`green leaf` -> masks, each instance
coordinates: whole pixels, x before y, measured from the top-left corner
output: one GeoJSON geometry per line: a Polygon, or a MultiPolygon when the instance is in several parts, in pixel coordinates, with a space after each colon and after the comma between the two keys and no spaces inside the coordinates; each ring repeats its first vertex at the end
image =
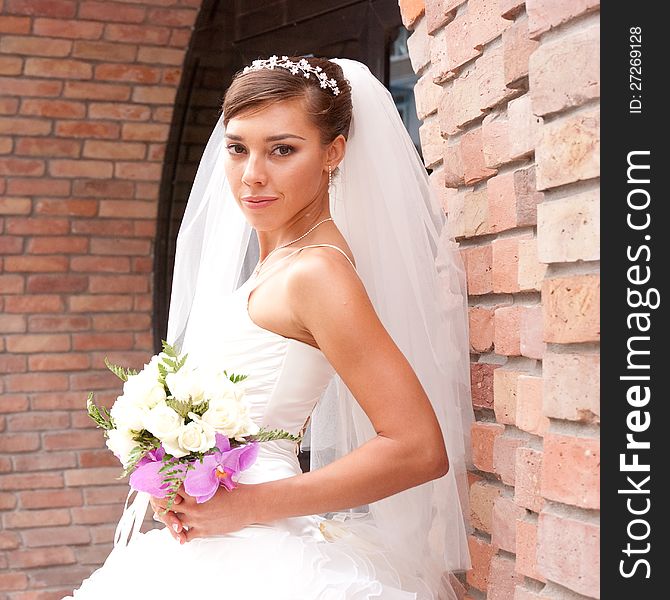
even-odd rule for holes
{"type": "Polygon", "coordinates": [[[259,432],[249,437],[250,440],[260,442],[277,440],[281,439],[285,439],[298,442],[302,440],[302,436],[296,436],[282,429],[266,430],[265,428],[261,428],[259,432]]]}
{"type": "Polygon", "coordinates": [[[94,394],[90,391],[87,398],[87,412],[90,418],[95,422],[97,426],[107,431],[115,428],[113,420],[108,410],[104,406],[101,413],[101,410],[94,402],[94,394]]]}

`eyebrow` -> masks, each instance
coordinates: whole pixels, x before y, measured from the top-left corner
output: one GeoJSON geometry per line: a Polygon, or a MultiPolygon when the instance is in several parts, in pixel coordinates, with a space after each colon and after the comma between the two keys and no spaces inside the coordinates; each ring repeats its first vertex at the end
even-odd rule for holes
{"type": "MultiPolygon", "coordinates": [[[[287,138],[297,138],[305,141],[305,138],[294,134],[286,133],[274,135],[265,138],[265,141],[276,141],[287,138]]],[[[232,140],[242,141],[243,137],[238,135],[230,134],[226,134],[226,137],[232,140]]]]}

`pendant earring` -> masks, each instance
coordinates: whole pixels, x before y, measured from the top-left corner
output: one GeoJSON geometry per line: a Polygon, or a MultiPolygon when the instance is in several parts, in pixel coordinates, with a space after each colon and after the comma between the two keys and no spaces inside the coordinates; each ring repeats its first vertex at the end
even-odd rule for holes
{"type": "Polygon", "coordinates": [[[328,169],[328,189],[330,195],[330,193],[332,182],[332,168],[329,164],[328,169]]]}

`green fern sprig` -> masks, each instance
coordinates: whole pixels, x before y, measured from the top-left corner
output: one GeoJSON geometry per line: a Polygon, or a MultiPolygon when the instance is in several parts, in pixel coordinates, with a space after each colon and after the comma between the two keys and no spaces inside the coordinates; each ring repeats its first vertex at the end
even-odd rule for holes
{"type": "Polygon", "coordinates": [[[248,378],[248,376],[246,375],[228,374],[226,370],[222,371],[226,377],[228,377],[231,382],[235,384],[248,378]]]}
{"type": "Polygon", "coordinates": [[[105,356],[104,362],[108,369],[114,373],[118,378],[125,382],[127,381],[129,377],[138,373],[135,369],[127,369],[123,367],[112,364],[105,356]]]}
{"type": "Polygon", "coordinates": [[[171,458],[159,469],[159,473],[163,474],[162,480],[163,484],[167,484],[167,493],[165,497],[167,499],[167,503],[164,514],[171,510],[178,491],[183,484],[188,471],[193,469],[193,464],[189,462],[175,461],[171,458]]]}
{"type": "Polygon", "coordinates": [[[87,414],[93,419],[97,426],[107,431],[116,428],[112,417],[109,411],[106,407],[98,407],[94,402],[94,394],[90,391],[87,398],[87,414]]]}
{"type": "Polygon", "coordinates": [[[281,439],[285,439],[298,442],[302,440],[302,436],[296,436],[284,430],[279,429],[267,430],[265,428],[261,428],[258,432],[250,437],[251,440],[260,442],[277,440],[281,439]]]}

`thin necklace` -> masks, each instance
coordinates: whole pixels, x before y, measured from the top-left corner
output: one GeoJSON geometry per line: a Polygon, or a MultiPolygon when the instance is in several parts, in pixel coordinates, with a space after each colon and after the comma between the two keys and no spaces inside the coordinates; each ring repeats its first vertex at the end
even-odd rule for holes
{"type": "Polygon", "coordinates": [[[280,249],[290,245],[298,241],[303,238],[321,224],[329,220],[333,221],[332,216],[321,221],[312,227],[307,231],[299,237],[291,241],[281,245],[272,250],[256,267],[253,272],[253,275],[256,276],[260,270],[262,266],[268,259],[273,253],[280,249]]]}

